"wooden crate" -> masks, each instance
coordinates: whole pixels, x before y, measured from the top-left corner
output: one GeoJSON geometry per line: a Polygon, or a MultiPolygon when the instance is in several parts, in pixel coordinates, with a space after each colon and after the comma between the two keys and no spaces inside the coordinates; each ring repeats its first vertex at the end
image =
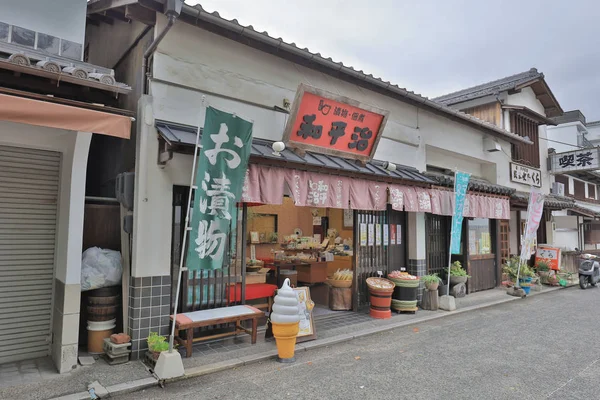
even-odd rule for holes
{"type": "Polygon", "coordinates": [[[296,266],[297,274],[298,272],[297,278],[298,282],[309,283],[321,283],[326,281],[327,277],[327,262],[314,262],[309,265],[300,265],[296,266]]]}
{"type": "Polygon", "coordinates": [[[266,273],[256,272],[247,272],[246,275],[246,281],[245,279],[246,284],[266,283],[267,274],[266,273]]]}

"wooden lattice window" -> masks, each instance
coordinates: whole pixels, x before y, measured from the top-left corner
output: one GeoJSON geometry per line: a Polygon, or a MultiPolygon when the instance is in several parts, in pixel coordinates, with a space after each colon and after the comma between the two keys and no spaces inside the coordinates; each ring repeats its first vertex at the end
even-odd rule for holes
{"type": "Polygon", "coordinates": [[[500,253],[501,263],[503,266],[510,257],[510,237],[509,220],[500,220],[500,253]]]}
{"type": "Polygon", "coordinates": [[[426,218],[427,252],[427,274],[439,273],[440,275],[448,266],[450,227],[451,217],[429,214],[428,213],[426,218]]]}
{"type": "Polygon", "coordinates": [[[533,142],[533,145],[522,143],[512,145],[512,159],[516,162],[540,169],[540,157],[539,142],[538,123],[529,118],[517,113],[510,113],[510,126],[512,132],[522,137],[528,137],[531,142],[533,142]]]}

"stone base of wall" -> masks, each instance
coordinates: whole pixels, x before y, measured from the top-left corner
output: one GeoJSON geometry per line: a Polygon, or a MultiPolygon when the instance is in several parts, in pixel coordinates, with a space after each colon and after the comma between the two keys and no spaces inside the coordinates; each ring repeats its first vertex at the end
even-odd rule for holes
{"type": "Polygon", "coordinates": [[[169,335],[169,328],[170,322],[169,317],[172,312],[171,305],[171,276],[156,276],[152,277],[130,277],[129,300],[129,307],[128,311],[129,319],[129,324],[128,333],[131,337],[132,343],[131,350],[132,348],[131,359],[133,360],[142,358],[147,350],[147,344],[146,340],[151,332],[155,332],[161,335],[169,335]]]}

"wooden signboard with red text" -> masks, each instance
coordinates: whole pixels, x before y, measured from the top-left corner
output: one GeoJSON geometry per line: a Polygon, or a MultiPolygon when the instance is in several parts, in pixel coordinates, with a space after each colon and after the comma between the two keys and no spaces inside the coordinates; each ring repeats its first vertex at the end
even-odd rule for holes
{"type": "Polygon", "coordinates": [[[300,84],[292,108],[291,114],[284,131],[283,140],[288,148],[340,156],[346,158],[359,160],[366,162],[372,159],[389,115],[388,111],[382,110],[349,98],[333,94],[304,84],[300,84]]]}

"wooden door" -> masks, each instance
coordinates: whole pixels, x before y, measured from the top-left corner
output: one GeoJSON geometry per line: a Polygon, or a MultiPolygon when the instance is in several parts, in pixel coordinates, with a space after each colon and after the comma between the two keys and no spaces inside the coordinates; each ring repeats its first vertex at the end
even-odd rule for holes
{"type": "Polygon", "coordinates": [[[449,256],[451,217],[430,214],[426,214],[426,230],[427,274],[437,273],[441,275],[444,270],[448,268],[448,256],[449,256]]]}
{"type": "Polygon", "coordinates": [[[467,220],[466,228],[465,251],[468,255],[468,263],[467,272],[471,277],[468,282],[467,289],[469,293],[495,288],[497,283],[497,264],[496,251],[498,251],[496,240],[496,235],[494,231],[496,226],[494,221],[487,219],[475,218],[467,220]]]}
{"type": "Polygon", "coordinates": [[[493,254],[486,254],[488,255],[470,256],[469,259],[469,270],[468,272],[471,277],[468,283],[468,289],[469,293],[496,288],[496,256],[493,254]]]}

